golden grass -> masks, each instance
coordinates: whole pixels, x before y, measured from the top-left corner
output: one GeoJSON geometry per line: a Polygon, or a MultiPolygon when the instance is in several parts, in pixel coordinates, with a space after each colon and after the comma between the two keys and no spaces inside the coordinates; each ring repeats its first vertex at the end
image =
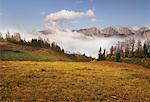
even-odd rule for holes
{"type": "Polygon", "coordinates": [[[54,101],[54,102],[59,101],[59,102],[66,101],[84,101],[93,102],[106,101],[110,102],[115,101],[127,101],[134,102],[141,101],[146,102],[150,101],[150,70],[145,68],[133,65],[115,63],[113,62],[88,62],[84,63],[82,62],[43,62],[19,61],[15,62],[11,61],[1,61],[0,64],[0,101],[4,101],[27,102],[35,101],[39,102],[54,101]]]}

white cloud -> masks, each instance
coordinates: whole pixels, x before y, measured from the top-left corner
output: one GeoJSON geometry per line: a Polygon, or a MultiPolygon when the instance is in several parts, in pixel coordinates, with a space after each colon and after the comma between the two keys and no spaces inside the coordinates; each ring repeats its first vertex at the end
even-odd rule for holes
{"type": "Polygon", "coordinates": [[[94,16],[94,12],[92,10],[88,10],[86,13],[82,12],[78,12],[65,10],[62,10],[55,13],[52,13],[47,16],[46,17],[47,21],[49,19],[55,21],[62,20],[66,20],[64,19],[68,20],[72,20],[86,16],[90,17],[94,16]]]}
{"type": "Polygon", "coordinates": [[[59,23],[63,22],[64,21],[70,21],[79,19],[85,17],[95,17],[95,16],[94,12],[90,9],[85,12],[78,12],[66,10],[62,10],[54,13],[52,13],[46,16],[45,21],[45,28],[48,29],[53,30],[57,28],[59,28],[59,23]]]}
{"type": "Polygon", "coordinates": [[[89,9],[86,13],[86,15],[90,17],[94,17],[95,15],[93,11],[94,10],[89,9]]]}

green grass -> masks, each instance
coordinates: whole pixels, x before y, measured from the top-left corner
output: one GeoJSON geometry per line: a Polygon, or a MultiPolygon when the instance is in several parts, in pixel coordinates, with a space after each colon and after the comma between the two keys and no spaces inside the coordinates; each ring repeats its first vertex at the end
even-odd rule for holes
{"type": "MultiPolygon", "coordinates": [[[[138,65],[148,68],[150,68],[150,58],[125,58],[121,57],[121,59],[120,63],[125,63],[138,65]]],[[[106,58],[106,61],[111,61],[115,62],[115,57],[111,57],[113,58],[106,58]]]]}
{"type": "Polygon", "coordinates": [[[122,62],[132,64],[140,65],[145,67],[150,68],[150,58],[122,58],[122,62]]]}
{"type": "Polygon", "coordinates": [[[146,102],[150,102],[150,70],[139,66],[127,64],[111,62],[42,62],[20,61],[22,62],[16,61],[0,61],[0,101],[4,102],[2,101],[29,102],[34,101],[39,102],[52,101],[56,102],[69,101],[82,102],[80,101],[97,102],[101,101],[110,102],[117,102],[115,101],[122,102],[139,102],[137,101],[146,102]]]}
{"type": "Polygon", "coordinates": [[[0,60],[3,61],[35,61],[33,60],[42,61],[54,61],[52,59],[46,56],[39,55],[35,55],[28,53],[22,53],[18,52],[8,51],[4,50],[3,52],[1,49],[0,54],[0,60]]]}
{"type": "Polygon", "coordinates": [[[92,58],[84,56],[77,54],[66,54],[62,52],[58,52],[50,48],[37,48],[30,46],[26,46],[12,43],[5,41],[4,42],[0,42],[0,61],[74,61],[76,62],[81,61],[85,62],[86,61],[91,61],[92,59],[92,58]]]}

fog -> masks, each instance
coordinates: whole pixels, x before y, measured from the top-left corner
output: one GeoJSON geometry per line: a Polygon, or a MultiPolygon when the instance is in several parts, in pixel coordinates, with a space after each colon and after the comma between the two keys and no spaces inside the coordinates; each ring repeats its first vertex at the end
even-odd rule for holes
{"type": "Polygon", "coordinates": [[[119,41],[124,41],[123,37],[122,39],[117,37],[111,37],[107,38],[103,37],[100,38],[96,37],[92,37],[82,36],[84,35],[76,32],[72,32],[68,30],[68,31],[65,32],[57,31],[57,33],[53,34],[51,34],[47,35],[41,37],[43,38],[48,38],[52,43],[52,41],[57,42],[57,44],[67,51],[69,51],[71,53],[79,53],[84,54],[84,53],[88,56],[97,57],[98,51],[100,47],[104,50],[105,48],[107,52],[113,44],[114,45],[119,41]]]}
{"type": "MultiPolygon", "coordinates": [[[[8,29],[10,30],[2,29],[4,30],[0,30],[5,38],[5,34],[8,32],[9,32],[11,36],[13,34],[19,32],[21,36],[21,38],[26,40],[29,41],[33,38],[37,38],[37,40],[40,36],[43,39],[47,39],[51,42],[49,43],[55,42],[68,53],[77,53],[86,54],[87,56],[91,56],[97,58],[99,49],[101,46],[102,50],[106,49],[106,53],[111,49],[109,48],[113,45],[116,45],[118,41],[125,41],[126,38],[124,37],[120,38],[122,37],[112,36],[114,37],[89,37],[84,35],[77,32],[73,32],[70,30],[69,29],[65,30],[55,29],[55,33],[45,35],[43,34],[33,34],[24,30],[20,29],[8,29]]],[[[137,40],[140,40],[145,41],[142,39],[137,37],[133,37],[137,40]]]]}
{"type": "Polygon", "coordinates": [[[44,39],[49,39],[50,43],[53,42],[55,42],[68,53],[79,53],[84,54],[84,52],[87,56],[91,56],[96,58],[98,56],[98,52],[100,47],[101,47],[103,51],[105,48],[107,53],[108,52],[111,46],[114,45],[119,41],[124,41],[125,39],[126,38],[114,37],[88,37],[76,32],[72,32],[72,31],[66,28],[65,29],[65,30],[60,28],[63,28],[60,26],[61,22],[68,21],[77,20],[81,18],[89,18],[89,20],[93,19],[97,19],[95,17],[94,11],[93,11],[89,9],[90,10],[88,10],[84,12],[79,12],[64,10],[59,11],[54,13],[50,13],[50,14],[46,16],[44,21],[45,29],[43,30],[50,30],[51,33],[49,34],[43,35],[45,34],[32,34],[31,32],[27,32],[23,29],[16,29],[12,28],[4,29],[0,29],[0,33],[1,31],[4,37],[6,33],[6,32],[10,32],[10,34],[13,34],[18,32],[21,34],[21,38],[26,40],[29,41],[33,38],[38,38],[39,36],[44,39]]]}
{"type": "Polygon", "coordinates": [[[105,48],[108,52],[111,46],[116,44],[119,41],[124,41],[124,38],[114,37],[89,37],[85,36],[82,34],[75,32],[70,31],[72,30],[64,30],[66,31],[59,30],[55,30],[55,33],[51,34],[43,35],[45,34],[32,34],[28,32],[23,31],[15,29],[9,29],[11,30],[6,30],[1,31],[4,37],[8,31],[11,33],[9,34],[15,34],[13,33],[19,32],[21,34],[21,38],[26,40],[29,41],[33,38],[36,38],[41,37],[43,39],[49,39],[50,43],[53,42],[55,42],[68,53],[79,53],[84,54],[84,53],[88,56],[97,57],[99,48],[101,47],[104,51],[105,48]]]}

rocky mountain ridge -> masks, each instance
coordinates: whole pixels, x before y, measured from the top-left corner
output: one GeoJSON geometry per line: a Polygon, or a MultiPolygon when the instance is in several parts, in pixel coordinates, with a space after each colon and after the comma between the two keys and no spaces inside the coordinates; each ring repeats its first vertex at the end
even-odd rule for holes
{"type": "MultiPolygon", "coordinates": [[[[136,36],[144,37],[148,38],[146,37],[150,38],[149,35],[150,37],[150,26],[146,27],[142,27],[136,30],[131,27],[109,27],[101,29],[99,29],[95,27],[82,29],[76,30],[72,30],[73,32],[77,32],[82,34],[86,36],[93,37],[93,36],[100,37],[106,37],[117,36],[121,37],[136,36]]],[[[41,31],[35,32],[31,32],[31,34],[35,34],[39,35],[41,34],[45,35],[52,34],[51,31],[45,30],[41,31]]]]}
{"type": "Polygon", "coordinates": [[[119,28],[113,27],[108,27],[103,29],[99,29],[95,27],[91,28],[77,30],[73,30],[73,32],[78,32],[87,36],[103,36],[107,37],[112,36],[122,36],[122,37],[126,36],[124,37],[129,36],[136,35],[140,35],[144,36],[145,34],[148,35],[150,34],[150,27],[142,27],[137,30],[135,30],[129,27],[117,27],[119,28]]]}

